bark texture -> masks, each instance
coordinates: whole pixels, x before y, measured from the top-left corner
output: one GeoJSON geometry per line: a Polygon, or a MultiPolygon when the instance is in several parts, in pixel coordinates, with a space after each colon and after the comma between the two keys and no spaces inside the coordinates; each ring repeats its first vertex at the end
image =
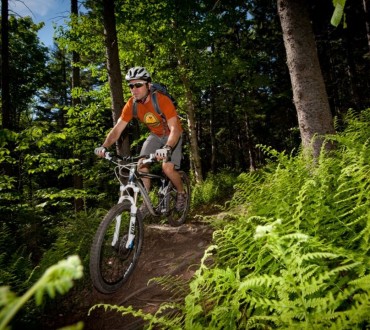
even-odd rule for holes
{"type": "MultiPolygon", "coordinates": [[[[113,124],[116,123],[121,113],[124,103],[121,68],[120,68],[119,53],[114,6],[114,0],[103,0],[103,16],[105,40],[107,59],[108,80],[110,87],[112,103],[112,108],[113,124]]],[[[123,135],[117,142],[117,152],[121,155],[130,155],[130,150],[129,139],[127,134],[127,130],[125,130],[123,135]]]]}
{"type": "Polygon", "coordinates": [[[1,3],[1,68],[1,77],[2,117],[2,128],[9,129],[14,129],[14,112],[12,106],[10,95],[9,76],[9,32],[8,9],[8,0],[2,0],[1,3]]]}
{"type": "MultiPolygon", "coordinates": [[[[334,134],[333,118],[330,109],[326,90],[318,58],[316,45],[307,7],[306,0],[278,0],[278,13],[280,18],[286,52],[287,60],[292,86],[294,103],[297,111],[300,133],[304,150],[312,150],[314,158],[318,156],[323,142],[323,137],[327,134],[334,134]]],[[[332,147],[328,144],[328,148],[332,147]]]]}

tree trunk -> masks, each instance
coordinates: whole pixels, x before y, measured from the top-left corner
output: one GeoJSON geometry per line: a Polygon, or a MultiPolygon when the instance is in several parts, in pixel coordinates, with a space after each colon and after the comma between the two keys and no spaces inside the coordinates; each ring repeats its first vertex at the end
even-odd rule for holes
{"type": "Polygon", "coordinates": [[[345,49],[347,60],[347,68],[346,72],[348,76],[348,79],[350,88],[349,95],[351,96],[349,100],[347,100],[351,106],[357,110],[361,110],[362,106],[360,95],[357,86],[359,86],[355,60],[354,57],[351,37],[349,34],[348,28],[344,32],[343,45],[345,49]]]}
{"type": "MultiPolygon", "coordinates": [[[[304,151],[312,151],[315,158],[319,155],[325,134],[335,134],[332,116],[330,110],[327,94],[317,54],[317,50],[306,4],[306,0],[278,0],[278,13],[280,18],[287,58],[287,63],[289,70],[292,86],[294,103],[297,111],[299,127],[304,151]]],[[[331,145],[326,145],[327,148],[331,148],[331,145]]]]}
{"type": "MultiPolygon", "coordinates": [[[[180,78],[184,85],[187,103],[187,119],[189,131],[190,147],[190,157],[193,164],[194,173],[196,182],[199,183],[203,182],[203,176],[202,172],[201,159],[199,154],[199,150],[196,131],[195,111],[195,107],[189,81],[185,74],[180,74],[180,78]]],[[[182,61],[178,56],[178,62],[180,67],[183,67],[182,61]]],[[[187,72],[184,69],[183,72],[187,72]]]]}
{"type": "Polygon", "coordinates": [[[370,54],[370,1],[368,0],[363,0],[363,6],[365,14],[366,30],[367,32],[368,48],[370,54]]]}
{"type": "MultiPolygon", "coordinates": [[[[216,152],[217,154],[216,142],[215,123],[214,124],[215,103],[216,102],[212,101],[210,107],[210,119],[209,123],[210,129],[210,133],[211,153],[211,170],[214,174],[216,171],[217,165],[217,161],[216,152]]],[[[214,100],[215,96],[214,88],[212,85],[211,90],[211,100],[214,100]]]]}
{"type": "Polygon", "coordinates": [[[10,95],[9,76],[9,32],[8,9],[8,0],[2,0],[1,2],[2,6],[1,11],[1,57],[2,60],[1,65],[1,82],[2,104],[2,127],[5,129],[14,129],[14,112],[12,108],[12,104],[10,95]]]}
{"type": "Polygon", "coordinates": [[[245,114],[245,118],[244,123],[245,121],[246,141],[246,145],[245,149],[247,153],[249,162],[249,171],[252,172],[256,170],[256,163],[253,151],[253,146],[252,142],[251,133],[248,116],[249,115],[245,114]]]}
{"type": "Polygon", "coordinates": [[[196,182],[199,183],[203,182],[203,177],[201,163],[201,158],[199,152],[198,142],[196,136],[195,106],[194,105],[193,96],[191,91],[189,88],[186,90],[187,108],[187,118],[189,130],[190,145],[190,149],[191,153],[190,155],[193,163],[194,173],[196,182]]]}
{"type": "MultiPolygon", "coordinates": [[[[110,87],[112,103],[112,109],[113,123],[115,124],[119,118],[124,104],[124,101],[122,85],[122,78],[120,66],[118,45],[115,15],[114,4],[114,0],[103,0],[103,17],[107,62],[108,78],[110,87]]],[[[117,142],[117,153],[121,155],[130,155],[130,147],[128,135],[126,129],[121,137],[117,142]]]]}
{"type": "MultiPolygon", "coordinates": [[[[11,99],[10,92],[9,75],[10,77],[9,60],[9,31],[8,8],[8,0],[2,0],[1,15],[1,93],[2,129],[15,130],[15,113],[11,99]]],[[[18,183],[20,179],[16,169],[11,163],[4,162],[0,164],[0,171],[3,175],[15,178],[18,183]]],[[[12,152],[14,149],[14,143],[9,141],[8,147],[12,152]]],[[[19,186],[15,181],[14,186],[19,186]]]]}
{"type": "MultiPolygon", "coordinates": [[[[80,72],[80,68],[75,64],[78,64],[80,60],[80,56],[77,52],[73,51],[72,54],[72,89],[77,88],[81,86],[80,72]]],[[[73,177],[74,187],[76,189],[83,190],[83,177],[76,172],[73,177]]],[[[75,198],[74,203],[75,211],[77,212],[83,210],[84,206],[84,202],[82,198],[75,198]]],[[[71,0],[71,14],[77,17],[78,15],[78,0],[71,0]]],[[[72,106],[75,107],[80,104],[80,99],[72,96],[72,106]]],[[[79,158],[79,155],[75,155],[75,157],[79,158]]]]}

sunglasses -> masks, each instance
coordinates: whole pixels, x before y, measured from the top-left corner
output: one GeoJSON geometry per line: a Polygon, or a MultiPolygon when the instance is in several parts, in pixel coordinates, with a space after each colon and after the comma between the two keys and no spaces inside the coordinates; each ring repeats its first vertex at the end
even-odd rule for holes
{"type": "Polygon", "coordinates": [[[136,82],[138,83],[134,83],[128,84],[129,88],[132,89],[135,87],[138,88],[142,87],[145,83],[144,83],[136,82]]]}

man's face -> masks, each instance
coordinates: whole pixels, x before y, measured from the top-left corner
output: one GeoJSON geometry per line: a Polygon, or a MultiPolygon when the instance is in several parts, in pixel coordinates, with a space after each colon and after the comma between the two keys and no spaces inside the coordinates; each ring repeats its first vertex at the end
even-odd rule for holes
{"type": "Polygon", "coordinates": [[[135,99],[140,100],[146,96],[147,92],[147,82],[142,80],[131,80],[128,85],[132,94],[135,98],[135,99]]]}

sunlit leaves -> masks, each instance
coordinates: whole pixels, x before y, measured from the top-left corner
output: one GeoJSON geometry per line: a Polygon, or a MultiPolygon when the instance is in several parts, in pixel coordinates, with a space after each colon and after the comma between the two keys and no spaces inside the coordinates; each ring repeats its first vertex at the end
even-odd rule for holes
{"type": "Polygon", "coordinates": [[[334,12],[331,19],[331,24],[336,27],[339,25],[343,17],[343,26],[346,27],[345,17],[344,13],[344,9],[346,1],[347,0],[333,0],[334,12]]]}

